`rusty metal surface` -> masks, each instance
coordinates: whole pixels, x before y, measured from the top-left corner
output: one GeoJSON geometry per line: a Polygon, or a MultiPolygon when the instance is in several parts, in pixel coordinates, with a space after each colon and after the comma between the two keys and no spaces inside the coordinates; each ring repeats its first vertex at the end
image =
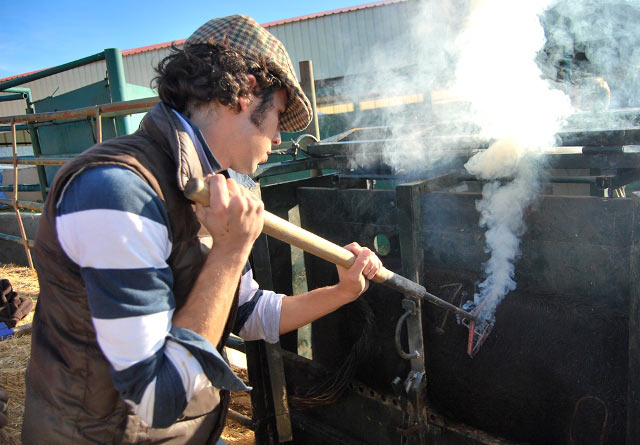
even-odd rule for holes
{"type": "MultiPolygon", "coordinates": [[[[82,117],[95,116],[96,112],[96,106],[91,106],[72,110],[38,113],[25,115],[9,116],[0,117],[0,124],[23,123],[32,123],[81,118],[82,117]]],[[[98,105],[100,113],[103,117],[115,117],[147,111],[161,100],[157,97],[151,97],[149,98],[98,105]]]]}
{"type": "MultiPolygon", "coordinates": [[[[34,210],[38,211],[42,211],[44,207],[42,203],[30,201],[26,201],[18,200],[17,203],[18,208],[34,210]]],[[[0,199],[0,203],[13,206],[15,201],[7,199],[0,199]]]]}
{"type": "MultiPolygon", "coordinates": [[[[19,244],[23,245],[24,244],[24,240],[20,237],[0,233],[0,239],[13,242],[19,244]]],[[[31,240],[28,240],[28,246],[32,248],[33,247],[35,246],[35,242],[31,240]]]]}
{"type": "MultiPolygon", "coordinates": [[[[18,159],[16,163],[18,165],[33,165],[60,166],[72,159],[71,157],[49,157],[27,158],[23,157],[18,159]]],[[[13,158],[0,158],[0,164],[14,164],[13,158]]]]}

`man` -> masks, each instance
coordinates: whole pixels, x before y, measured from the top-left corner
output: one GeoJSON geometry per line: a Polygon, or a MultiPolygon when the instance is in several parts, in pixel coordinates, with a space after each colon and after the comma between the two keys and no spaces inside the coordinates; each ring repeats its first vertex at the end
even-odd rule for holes
{"type": "Polygon", "coordinates": [[[246,338],[276,342],[280,334],[291,331],[357,298],[380,267],[380,261],[367,249],[354,244],[347,246],[358,258],[349,270],[339,269],[339,284],[290,298],[258,289],[247,263],[251,248],[263,225],[263,205],[230,176],[245,184],[258,163],[266,161],[272,145],[280,144],[280,131],[300,131],[309,124],[311,108],[297,81],[287,53],[281,43],[251,19],[240,15],[208,21],[158,66],[157,86],[162,102],[149,112],[136,133],[107,141],[84,152],[59,170],[49,193],[36,238],[35,256],[41,290],[33,325],[32,352],[27,374],[27,390],[22,443],[215,443],[224,425],[229,390],[247,390],[220,355],[230,330],[246,338]],[[210,189],[210,205],[194,207],[182,194],[189,178],[206,176],[210,189]]]}

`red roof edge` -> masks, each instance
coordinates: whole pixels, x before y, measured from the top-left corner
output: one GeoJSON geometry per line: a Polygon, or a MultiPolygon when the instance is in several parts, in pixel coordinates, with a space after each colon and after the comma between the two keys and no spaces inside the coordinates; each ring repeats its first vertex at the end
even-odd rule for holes
{"type": "Polygon", "coordinates": [[[122,53],[123,56],[128,56],[156,50],[170,47],[173,45],[180,46],[178,45],[183,45],[186,39],[176,40],[171,42],[167,42],[143,47],[126,50],[123,50],[122,53]]]}
{"type": "MultiPolygon", "coordinates": [[[[353,11],[371,8],[381,6],[404,2],[408,0],[383,0],[374,2],[323,12],[287,19],[262,24],[262,26],[266,28],[279,25],[312,19],[315,18],[353,11]]],[[[172,41],[159,44],[132,49],[122,51],[123,56],[127,56],[165,48],[167,48],[173,45],[183,45],[186,39],[172,41]]]]}
{"type": "MultiPolygon", "coordinates": [[[[261,26],[267,28],[284,24],[302,21],[320,17],[332,15],[347,12],[354,11],[398,3],[405,2],[409,0],[383,0],[369,3],[318,13],[266,23],[261,26]]],[[[186,39],[182,39],[143,47],[125,50],[121,51],[123,56],[128,56],[170,47],[174,45],[178,46],[184,44],[186,39]]],[[[46,68],[26,73],[16,75],[2,79],[0,79],[0,83],[30,75],[48,69],[46,68]]]]}
{"type": "Polygon", "coordinates": [[[316,13],[308,15],[266,23],[261,26],[266,28],[280,25],[290,23],[302,21],[341,13],[354,11],[403,2],[408,0],[383,0],[370,3],[348,7],[338,9],[324,12],[316,13]]]}
{"type": "Polygon", "coordinates": [[[34,71],[20,74],[11,76],[6,78],[0,79],[0,83],[1,83],[23,77],[40,72],[45,70],[49,68],[42,68],[44,69],[39,69],[34,71]]]}

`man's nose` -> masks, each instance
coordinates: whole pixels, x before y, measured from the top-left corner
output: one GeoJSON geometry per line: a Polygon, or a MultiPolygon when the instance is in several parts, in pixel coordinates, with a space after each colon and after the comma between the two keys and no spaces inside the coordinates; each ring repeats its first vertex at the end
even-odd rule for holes
{"type": "Polygon", "coordinates": [[[281,136],[280,132],[277,132],[276,136],[272,139],[272,145],[276,146],[280,145],[282,140],[281,141],[281,136]]]}

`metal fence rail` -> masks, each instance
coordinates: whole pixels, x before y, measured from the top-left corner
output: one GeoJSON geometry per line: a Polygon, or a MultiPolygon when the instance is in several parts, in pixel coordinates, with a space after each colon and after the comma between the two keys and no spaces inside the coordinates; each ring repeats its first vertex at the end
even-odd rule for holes
{"type": "MultiPolygon", "coordinates": [[[[42,210],[44,206],[41,202],[23,201],[18,199],[20,189],[19,182],[19,165],[62,166],[74,157],[44,157],[40,156],[32,157],[19,157],[17,153],[17,137],[16,130],[19,124],[29,124],[72,120],[89,117],[93,117],[96,122],[96,137],[97,143],[102,143],[102,118],[124,116],[148,111],[159,102],[158,96],[149,98],[105,104],[70,110],[0,117],[0,124],[8,125],[11,132],[13,155],[9,158],[0,158],[0,164],[12,165],[13,179],[13,186],[6,189],[13,192],[13,199],[0,199],[0,203],[12,206],[16,215],[21,237],[0,233],[0,240],[12,241],[24,246],[30,269],[34,268],[30,250],[34,245],[34,241],[27,238],[26,232],[19,209],[42,210]]],[[[41,183],[37,190],[45,186],[41,183]]],[[[0,127],[0,131],[7,129],[0,127]]]]}

